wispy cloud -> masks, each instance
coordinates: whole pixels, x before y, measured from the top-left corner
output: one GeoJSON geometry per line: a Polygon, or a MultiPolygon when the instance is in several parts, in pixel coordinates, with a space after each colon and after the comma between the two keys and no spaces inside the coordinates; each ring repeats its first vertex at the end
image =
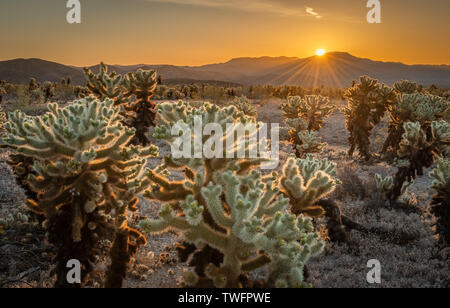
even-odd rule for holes
{"type": "Polygon", "coordinates": [[[310,15],[315,17],[317,19],[321,19],[322,17],[319,13],[315,12],[314,8],[310,7],[306,7],[306,13],[310,15]]]}
{"type": "Polygon", "coordinates": [[[323,17],[315,12],[313,8],[308,7],[305,12],[304,7],[298,7],[288,6],[276,0],[146,0],[150,2],[179,4],[184,5],[191,5],[207,7],[226,8],[246,11],[255,12],[261,12],[289,16],[307,17],[312,16],[316,17],[318,19],[323,17]]]}

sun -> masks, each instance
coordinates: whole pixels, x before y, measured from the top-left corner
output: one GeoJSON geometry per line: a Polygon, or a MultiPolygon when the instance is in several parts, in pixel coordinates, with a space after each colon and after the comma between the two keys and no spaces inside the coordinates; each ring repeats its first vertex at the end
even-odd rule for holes
{"type": "Polygon", "coordinates": [[[319,49],[316,51],[316,55],[318,56],[322,56],[326,54],[326,50],[324,49],[319,49]]]}

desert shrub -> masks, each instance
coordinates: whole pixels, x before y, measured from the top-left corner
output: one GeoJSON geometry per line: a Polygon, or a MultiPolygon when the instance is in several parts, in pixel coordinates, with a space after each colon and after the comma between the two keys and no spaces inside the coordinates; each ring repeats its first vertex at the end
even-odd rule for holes
{"type": "Polygon", "coordinates": [[[431,188],[435,190],[435,194],[432,200],[432,213],[437,216],[437,231],[440,235],[440,240],[442,244],[447,246],[450,245],[450,159],[448,158],[439,160],[435,169],[429,175],[433,178],[433,182],[431,188]]]}
{"type": "Polygon", "coordinates": [[[320,153],[327,144],[321,142],[321,138],[317,132],[322,126],[324,122],[334,110],[334,106],[331,106],[329,99],[321,96],[307,96],[303,99],[298,96],[293,97],[289,97],[288,102],[282,105],[281,107],[286,124],[290,127],[290,140],[293,144],[295,148],[296,157],[302,157],[309,153],[320,153]]]}
{"type": "Polygon", "coordinates": [[[356,84],[344,94],[348,101],[348,106],[345,110],[347,130],[350,132],[349,142],[350,146],[349,154],[351,157],[357,148],[361,156],[367,160],[371,159],[370,146],[370,136],[373,129],[381,120],[386,110],[395,102],[395,93],[393,89],[384,85],[380,85],[377,80],[364,76],[360,78],[360,84],[356,84]]]}
{"type": "MultiPolygon", "coordinates": [[[[261,165],[262,158],[236,158],[239,145],[235,142],[229,150],[234,158],[221,158],[220,153],[211,157],[176,158],[172,155],[165,158],[164,164],[147,173],[153,185],[145,194],[146,198],[164,203],[158,219],[142,221],[141,226],[150,233],[162,232],[172,229],[181,231],[185,242],[177,248],[182,261],[187,261],[191,255],[189,265],[195,267],[195,273],[186,274],[185,280],[188,285],[226,287],[252,286],[245,274],[264,266],[268,268],[268,279],[260,283],[266,286],[295,287],[304,287],[303,267],[310,257],[321,252],[323,245],[317,234],[313,231],[311,220],[302,215],[294,216],[288,210],[290,202],[281,191],[276,173],[265,177],[255,169],[261,165]],[[173,169],[184,170],[185,179],[180,181],[172,181],[167,177],[173,169]]],[[[155,130],[154,136],[165,140],[172,146],[179,136],[190,136],[194,130],[194,116],[201,116],[203,127],[212,123],[218,123],[226,134],[217,141],[225,144],[228,139],[235,135],[233,130],[226,129],[227,124],[252,123],[254,119],[245,116],[233,106],[222,108],[206,103],[196,108],[183,101],[176,104],[166,103],[159,105],[159,125],[155,130]],[[181,132],[173,137],[170,133],[174,127],[181,132]]],[[[304,205],[315,200],[319,192],[313,190],[317,187],[308,182],[298,186],[295,193],[290,190],[303,179],[299,177],[299,168],[292,159],[283,178],[288,191],[295,197],[299,204],[304,205]],[[307,196],[315,195],[309,200],[307,196]]],[[[317,173],[310,182],[326,185],[323,180],[327,176],[322,172],[317,173]]],[[[203,145],[212,141],[213,136],[202,136],[203,145]]],[[[249,150],[250,145],[245,145],[245,149],[249,150]]],[[[192,146],[196,142],[191,140],[192,146]]]]}
{"type": "Polygon", "coordinates": [[[383,146],[382,153],[386,153],[390,148],[395,153],[398,151],[401,139],[404,132],[404,124],[407,122],[419,122],[421,126],[425,131],[429,131],[431,122],[440,120],[445,116],[444,112],[450,108],[450,102],[438,96],[420,93],[415,93],[411,94],[399,94],[395,103],[390,110],[390,115],[389,134],[383,146]]]}
{"type": "Polygon", "coordinates": [[[356,163],[348,163],[340,165],[337,168],[337,176],[341,181],[341,185],[337,186],[335,191],[333,194],[333,198],[343,200],[348,197],[364,199],[369,195],[368,183],[362,180],[359,175],[360,171],[356,163]]]}
{"type": "Polygon", "coordinates": [[[8,133],[5,142],[23,156],[32,158],[34,174],[30,174],[27,181],[33,191],[37,193],[37,200],[28,199],[28,206],[34,211],[45,216],[46,220],[45,225],[48,229],[48,240],[58,248],[56,273],[57,277],[56,286],[69,286],[66,280],[66,264],[69,259],[78,259],[82,264],[83,281],[92,269],[92,265],[99,253],[99,242],[107,236],[109,229],[108,216],[112,214],[115,237],[111,250],[111,264],[107,277],[106,286],[120,287],[125,276],[126,265],[139,247],[145,243],[143,235],[127,226],[127,210],[135,211],[138,200],[134,195],[146,187],[147,182],[143,178],[144,159],[155,154],[156,148],[125,147],[133,135],[135,130],[124,127],[120,122],[121,118],[111,100],[102,102],[91,99],[77,101],[65,108],[59,108],[57,104],[48,104],[49,112],[42,116],[31,117],[19,112],[12,113],[5,127],[8,133]]]}

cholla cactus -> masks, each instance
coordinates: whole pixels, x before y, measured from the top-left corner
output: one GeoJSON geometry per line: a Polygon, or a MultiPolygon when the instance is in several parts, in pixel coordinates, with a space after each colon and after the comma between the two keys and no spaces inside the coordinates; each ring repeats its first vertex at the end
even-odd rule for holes
{"type": "Polygon", "coordinates": [[[304,98],[297,96],[288,97],[288,102],[281,106],[284,115],[286,124],[290,127],[290,140],[294,145],[297,158],[303,157],[306,154],[316,152],[321,152],[326,145],[325,143],[321,143],[318,133],[316,133],[322,126],[324,122],[330,115],[336,107],[330,105],[329,99],[321,96],[311,95],[304,98]]]}
{"type": "MultiPolygon", "coordinates": [[[[377,198],[380,199],[385,200],[387,204],[390,204],[389,196],[391,192],[394,188],[394,180],[392,176],[388,176],[384,178],[381,175],[377,174],[375,176],[375,181],[378,193],[377,198]]],[[[399,201],[410,206],[413,202],[411,197],[408,193],[408,188],[415,182],[404,182],[401,191],[399,201]]]]}
{"type": "MultiPolygon", "coordinates": [[[[196,267],[196,272],[186,276],[186,283],[211,286],[210,282],[217,287],[233,287],[242,286],[243,275],[262,266],[268,266],[269,276],[266,283],[270,285],[295,287],[304,286],[303,277],[303,266],[310,257],[320,252],[323,245],[314,231],[309,218],[290,216],[288,210],[289,200],[280,193],[276,174],[264,177],[254,168],[259,166],[264,158],[238,158],[239,145],[235,142],[229,150],[234,158],[221,157],[222,152],[218,152],[212,157],[205,155],[195,158],[177,158],[170,156],[166,158],[165,164],[147,173],[153,185],[144,195],[151,200],[164,202],[159,219],[143,221],[140,225],[149,232],[161,232],[173,229],[183,232],[185,243],[179,250],[183,260],[187,260],[189,254],[193,255],[189,264],[196,267]],[[183,169],[185,177],[184,181],[172,181],[168,179],[168,169],[183,169]]],[[[253,124],[253,118],[247,117],[233,107],[221,108],[205,102],[196,107],[184,102],[175,104],[167,103],[160,105],[159,119],[160,125],[155,130],[155,137],[164,139],[173,146],[176,138],[184,135],[195,127],[195,116],[202,118],[202,127],[217,122],[226,134],[219,142],[224,142],[234,134],[234,130],[227,128],[227,124],[249,123],[253,124]],[[183,129],[182,134],[173,136],[169,133],[176,124],[183,129]]],[[[204,136],[198,141],[204,144],[211,140],[212,136],[204,136]]],[[[247,144],[244,149],[251,150],[247,144]]]]}
{"type": "Polygon", "coordinates": [[[371,158],[370,149],[370,136],[373,129],[380,121],[386,110],[395,102],[395,94],[393,89],[383,85],[379,85],[377,80],[364,76],[360,78],[360,84],[356,85],[349,89],[345,95],[348,100],[348,106],[345,110],[347,129],[350,133],[349,141],[350,145],[349,155],[352,156],[356,148],[358,148],[361,156],[368,160],[371,158]]]}
{"type": "Polygon", "coordinates": [[[140,144],[145,146],[151,143],[146,135],[149,128],[156,125],[156,117],[157,113],[156,108],[156,104],[151,101],[153,95],[157,85],[157,75],[155,71],[148,71],[138,70],[137,72],[127,74],[123,81],[123,84],[126,90],[125,97],[130,98],[133,96],[136,97],[136,101],[124,105],[126,120],[125,119],[126,124],[136,129],[136,133],[134,138],[132,141],[133,144],[140,144]]]}
{"type": "Polygon", "coordinates": [[[433,169],[430,175],[433,179],[432,187],[436,192],[432,201],[432,212],[437,216],[438,220],[437,227],[437,231],[440,235],[440,239],[443,245],[450,245],[450,158],[443,158],[438,161],[437,167],[433,169]]]}
{"type": "Polygon", "coordinates": [[[317,205],[317,202],[334,191],[336,186],[340,182],[336,177],[336,164],[327,160],[326,158],[321,160],[315,159],[313,155],[309,154],[305,159],[289,159],[283,169],[283,175],[281,179],[282,192],[290,201],[291,207],[291,211],[296,214],[305,214],[312,217],[322,216],[325,212],[323,208],[317,205]]]}
{"type": "MultiPolygon", "coordinates": [[[[78,259],[84,266],[83,274],[88,274],[96,255],[96,246],[106,228],[105,214],[114,213],[116,231],[116,238],[112,248],[112,268],[117,268],[117,264],[126,264],[139,246],[145,243],[145,238],[126,224],[127,210],[136,210],[137,199],[135,194],[145,189],[148,182],[143,179],[144,158],[156,155],[156,148],[125,147],[133,136],[134,130],[125,127],[120,123],[122,119],[112,100],[102,102],[92,99],[77,101],[65,108],[59,108],[57,104],[48,104],[49,113],[33,118],[18,111],[9,115],[10,119],[5,126],[8,132],[6,143],[24,156],[33,158],[35,175],[31,174],[27,180],[31,188],[38,193],[37,200],[29,200],[28,205],[35,212],[45,215],[49,232],[49,239],[58,249],[57,286],[66,285],[66,262],[71,259],[78,259]]],[[[123,279],[125,272],[110,272],[108,283],[116,279],[123,279]]]]}
{"type": "Polygon", "coordinates": [[[103,62],[100,64],[99,73],[95,75],[90,69],[84,68],[85,77],[88,81],[87,85],[86,85],[90,92],[97,98],[101,100],[110,99],[114,100],[114,105],[119,106],[126,102],[123,95],[124,90],[122,86],[122,76],[117,74],[114,72],[109,73],[106,66],[103,62]]]}
{"type": "Polygon", "coordinates": [[[396,200],[401,196],[403,187],[405,182],[412,182],[416,177],[424,174],[424,168],[428,168],[432,166],[436,154],[443,154],[448,151],[450,142],[450,126],[446,121],[431,122],[431,132],[429,135],[423,131],[419,122],[412,123],[408,122],[404,124],[404,128],[405,132],[400,143],[398,154],[400,158],[407,161],[406,165],[400,166],[398,171],[394,179],[394,186],[389,195],[391,200],[396,200]]]}
{"type": "Polygon", "coordinates": [[[51,82],[48,81],[43,84],[42,88],[44,99],[44,103],[47,103],[55,94],[55,85],[51,82]]]}
{"type": "Polygon", "coordinates": [[[282,105],[281,108],[283,112],[284,117],[288,119],[292,119],[301,118],[306,122],[307,126],[306,130],[311,130],[318,131],[322,126],[325,120],[328,118],[335,108],[335,107],[330,104],[329,98],[318,95],[308,95],[303,99],[298,96],[294,96],[288,97],[288,102],[282,105]]]}
{"type": "Polygon", "coordinates": [[[238,97],[234,100],[233,104],[238,110],[242,112],[247,116],[255,118],[258,116],[256,109],[252,106],[248,99],[244,96],[240,97],[238,97]]]}
{"type": "Polygon", "coordinates": [[[300,145],[296,145],[297,151],[305,154],[314,153],[320,153],[324,150],[327,145],[327,143],[325,143],[321,142],[321,138],[318,132],[314,131],[305,131],[303,132],[299,132],[298,137],[300,141],[301,139],[301,143],[300,145]]]}
{"type": "Polygon", "coordinates": [[[411,94],[416,93],[421,91],[420,87],[417,83],[406,80],[402,80],[397,82],[395,82],[393,87],[397,93],[406,94],[411,94]]]}
{"type": "Polygon", "coordinates": [[[157,232],[166,231],[171,228],[183,232],[185,239],[199,247],[208,245],[220,251],[223,255],[223,262],[218,266],[210,263],[205,270],[206,277],[213,281],[215,287],[236,287],[240,285],[240,276],[245,272],[253,270],[268,264],[269,270],[268,283],[273,286],[292,287],[304,287],[303,268],[309,258],[318,254],[323,250],[323,244],[317,234],[313,232],[312,220],[302,216],[296,217],[287,213],[288,200],[279,195],[278,190],[270,180],[265,183],[259,172],[254,171],[241,177],[230,170],[216,176],[217,185],[212,182],[207,186],[200,189],[201,202],[192,195],[188,195],[184,201],[180,203],[183,215],[173,211],[169,205],[163,206],[158,220],[142,221],[141,226],[150,232],[157,232]],[[205,215],[206,210],[222,231],[217,231],[208,224],[205,215]],[[225,198],[226,210],[222,203],[222,198],[225,198]]]}
{"type": "Polygon", "coordinates": [[[430,128],[430,123],[433,121],[437,121],[445,117],[444,112],[450,108],[450,102],[438,96],[428,94],[416,93],[412,94],[402,94],[398,95],[396,103],[391,107],[390,114],[391,119],[389,129],[389,135],[383,147],[382,153],[386,153],[390,147],[396,152],[397,151],[404,132],[403,125],[407,122],[419,122],[422,128],[427,132],[430,128]]]}

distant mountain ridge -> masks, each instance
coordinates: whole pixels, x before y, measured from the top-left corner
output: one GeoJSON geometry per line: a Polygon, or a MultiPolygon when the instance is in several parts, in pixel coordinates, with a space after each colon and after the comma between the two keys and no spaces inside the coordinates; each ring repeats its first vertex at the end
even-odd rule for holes
{"type": "MultiPolygon", "coordinates": [[[[392,84],[396,81],[406,79],[428,86],[432,84],[442,87],[450,87],[450,65],[408,65],[397,62],[384,62],[356,57],[346,52],[331,52],[322,57],[315,56],[306,58],[282,57],[236,58],[224,63],[211,64],[199,66],[149,65],[144,64],[127,66],[119,65],[108,65],[110,69],[120,74],[124,74],[139,69],[155,69],[168,84],[178,80],[185,82],[207,81],[211,82],[248,85],[255,84],[317,86],[329,86],[348,87],[353,81],[363,75],[374,77],[387,84],[392,84]]],[[[5,61],[0,61],[0,79],[16,83],[27,83],[30,78],[36,78],[39,82],[48,81],[58,82],[63,78],[71,77],[75,84],[85,84],[85,78],[81,67],[70,66],[34,58],[32,59],[17,59],[5,61]]],[[[98,71],[99,65],[89,67],[94,71],[98,71]]]]}

